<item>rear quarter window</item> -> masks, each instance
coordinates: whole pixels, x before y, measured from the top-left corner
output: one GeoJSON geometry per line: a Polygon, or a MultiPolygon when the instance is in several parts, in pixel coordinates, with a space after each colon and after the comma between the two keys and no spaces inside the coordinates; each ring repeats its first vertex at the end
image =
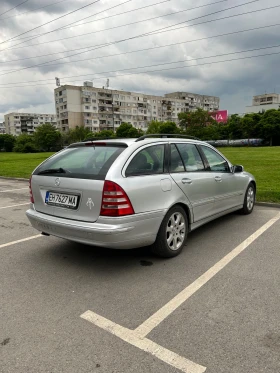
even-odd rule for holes
{"type": "Polygon", "coordinates": [[[165,148],[163,144],[157,145],[150,146],[138,152],[130,162],[125,172],[126,176],[136,176],[145,175],[160,174],[164,172],[164,166],[165,148]]]}
{"type": "Polygon", "coordinates": [[[104,180],[109,169],[118,156],[124,151],[125,147],[113,146],[84,146],[80,147],[68,148],[47,160],[34,172],[35,175],[42,174],[45,176],[55,176],[71,178],[91,179],[100,180],[104,180]],[[52,172],[44,174],[44,171],[51,170],[63,169],[66,173],[52,172]]]}

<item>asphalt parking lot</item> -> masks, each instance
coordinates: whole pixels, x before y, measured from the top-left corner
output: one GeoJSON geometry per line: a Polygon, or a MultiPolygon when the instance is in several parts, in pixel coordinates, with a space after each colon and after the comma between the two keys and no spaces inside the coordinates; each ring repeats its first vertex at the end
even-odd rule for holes
{"type": "Polygon", "coordinates": [[[275,373],[280,371],[280,329],[279,314],[280,304],[279,289],[280,267],[280,209],[256,206],[252,215],[244,216],[234,213],[208,224],[191,233],[187,245],[181,255],[168,261],[152,256],[147,248],[127,251],[109,250],[72,243],[53,237],[40,236],[30,225],[25,215],[29,198],[28,184],[24,181],[0,180],[0,373],[7,373],[133,373],[173,373],[177,372],[200,373],[257,373],[268,372],[275,373]]]}

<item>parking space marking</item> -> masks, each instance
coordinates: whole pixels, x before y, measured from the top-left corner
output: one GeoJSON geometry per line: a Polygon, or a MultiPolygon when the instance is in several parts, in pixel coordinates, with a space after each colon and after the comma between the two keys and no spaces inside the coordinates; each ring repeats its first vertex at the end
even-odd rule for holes
{"type": "Polygon", "coordinates": [[[0,249],[6,247],[17,244],[18,243],[20,243],[35,239],[40,237],[44,237],[40,234],[38,235],[32,236],[22,239],[18,240],[3,244],[0,245],[0,249]]]}
{"type": "Polygon", "coordinates": [[[203,286],[209,281],[259,237],[280,219],[280,213],[266,223],[219,261],[191,284],[178,294],[171,300],[134,330],[128,329],[109,320],[89,310],[82,314],[80,317],[105,330],[136,347],[152,355],[185,373],[201,373],[205,372],[206,368],[191,361],[157,344],[146,337],[149,333],[176,310],[180,306],[203,286]]]}
{"type": "Polygon", "coordinates": [[[23,187],[25,188],[20,188],[16,189],[6,190],[0,191],[0,193],[11,192],[20,190],[29,189],[29,187],[23,187]]]}
{"type": "Polygon", "coordinates": [[[31,204],[30,203],[29,201],[28,203],[24,203],[20,204],[7,206],[3,207],[0,207],[0,210],[3,209],[15,207],[27,205],[31,204]]]}
{"type": "Polygon", "coordinates": [[[196,280],[177,295],[138,327],[135,330],[140,336],[144,337],[147,335],[164,320],[170,315],[189,298],[218,273],[235,258],[240,254],[253,242],[276,222],[280,219],[280,212],[275,217],[271,219],[265,224],[223,258],[208,270],[196,280]]]}
{"type": "Polygon", "coordinates": [[[180,370],[185,373],[201,373],[205,372],[206,368],[191,361],[169,350],[146,338],[139,337],[139,336],[135,331],[128,329],[109,320],[91,311],[87,311],[80,317],[109,332],[132,345],[156,357],[166,363],[180,370]]]}

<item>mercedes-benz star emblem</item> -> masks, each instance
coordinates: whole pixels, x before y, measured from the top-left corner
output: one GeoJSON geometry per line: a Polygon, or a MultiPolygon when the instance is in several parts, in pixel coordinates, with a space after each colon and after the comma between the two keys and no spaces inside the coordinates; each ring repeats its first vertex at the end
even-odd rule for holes
{"type": "Polygon", "coordinates": [[[55,181],[55,186],[59,186],[60,184],[60,178],[56,178],[55,181]]]}

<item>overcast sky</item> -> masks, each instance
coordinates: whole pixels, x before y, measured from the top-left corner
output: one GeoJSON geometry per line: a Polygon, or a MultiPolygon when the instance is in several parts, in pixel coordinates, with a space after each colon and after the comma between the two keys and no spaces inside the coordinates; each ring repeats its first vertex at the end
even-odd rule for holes
{"type": "Polygon", "coordinates": [[[110,88],[128,90],[152,94],[161,94],[177,91],[184,91],[202,94],[220,96],[220,109],[226,109],[231,113],[243,113],[246,106],[251,104],[252,95],[275,92],[280,93],[280,71],[279,67],[280,53],[279,33],[280,29],[280,7],[272,8],[280,4],[278,0],[228,0],[129,0],[101,0],[92,5],[94,0],[29,0],[13,10],[7,11],[25,0],[0,0],[0,122],[5,114],[13,111],[55,113],[53,93],[55,86],[55,77],[59,77],[62,84],[74,84],[81,85],[86,80],[92,80],[94,85],[98,87],[105,85],[107,76],[110,80],[110,88]],[[259,27],[259,29],[224,36],[212,37],[223,34],[246,30],[259,27]],[[265,56],[248,59],[243,57],[270,54],[265,56]],[[134,37],[155,31],[153,35],[134,37]],[[185,22],[180,25],[166,28],[181,22],[185,22]],[[62,30],[56,29],[73,24],[62,30]],[[254,51],[246,50],[268,48],[254,51]],[[230,59],[239,59],[234,61],[224,61],[230,59]],[[84,9],[75,11],[85,5],[84,9]],[[273,8],[256,12],[252,11],[273,8]],[[77,12],[64,16],[73,11],[77,12]],[[172,46],[165,45],[179,43],[172,46]]]}

